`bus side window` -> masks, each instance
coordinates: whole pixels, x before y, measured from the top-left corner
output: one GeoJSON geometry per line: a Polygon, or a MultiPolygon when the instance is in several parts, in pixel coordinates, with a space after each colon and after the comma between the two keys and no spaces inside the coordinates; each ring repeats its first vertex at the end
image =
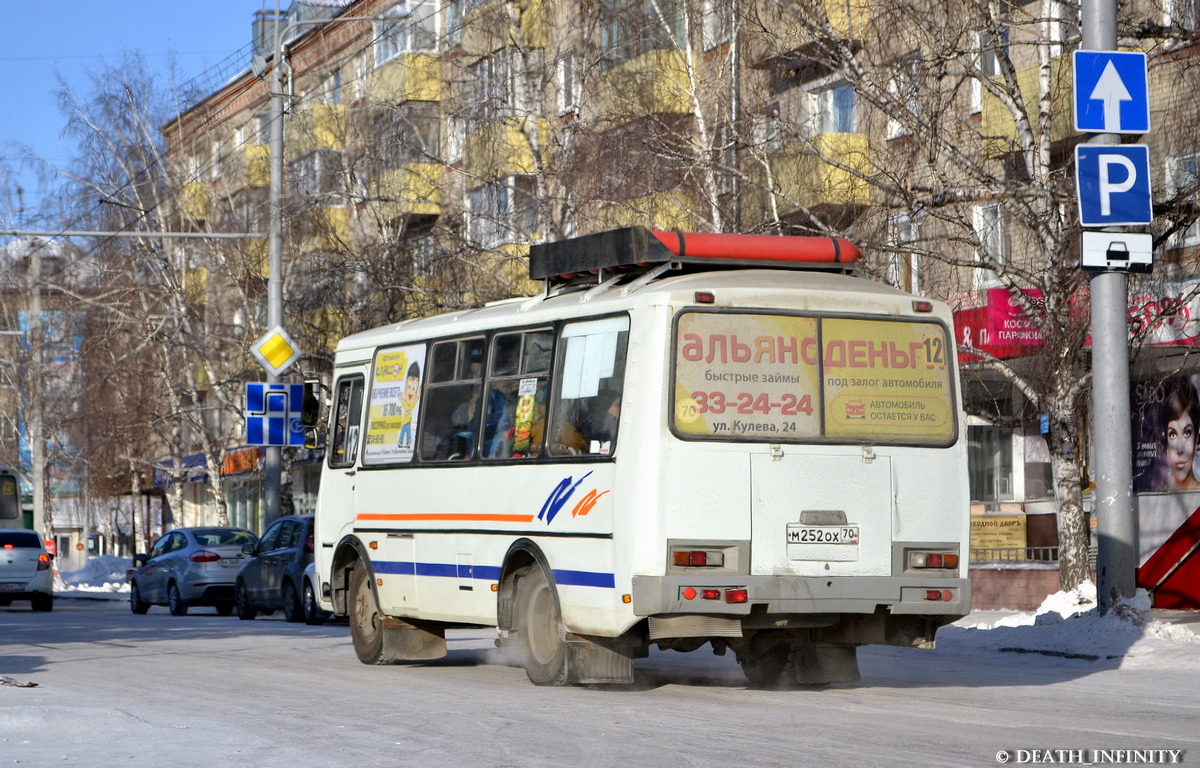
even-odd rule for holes
{"type": "Polygon", "coordinates": [[[483,338],[471,338],[436,343],[432,350],[430,375],[422,399],[422,412],[420,426],[420,458],[425,461],[466,460],[474,456],[479,433],[481,379],[484,345],[483,338]]]}
{"type": "Polygon", "coordinates": [[[548,446],[549,454],[557,456],[588,455],[608,455],[615,451],[622,395],[628,330],[628,317],[616,317],[570,324],[563,328],[558,363],[548,446]]]}
{"type": "Polygon", "coordinates": [[[488,396],[485,406],[483,429],[483,458],[489,459],[537,457],[541,453],[543,421],[539,423],[539,410],[544,414],[545,398],[553,348],[553,332],[550,328],[498,334],[494,337],[489,365],[488,396]]]}
{"type": "Polygon", "coordinates": [[[332,449],[329,456],[330,467],[340,467],[351,466],[355,463],[361,419],[361,411],[364,387],[364,380],[360,375],[339,380],[336,386],[336,394],[334,417],[331,421],[332,438],[330,442],[332,449]]]}

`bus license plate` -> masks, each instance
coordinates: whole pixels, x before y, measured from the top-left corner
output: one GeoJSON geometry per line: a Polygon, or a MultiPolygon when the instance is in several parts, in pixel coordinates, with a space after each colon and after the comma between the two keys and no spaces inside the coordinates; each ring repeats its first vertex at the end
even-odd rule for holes
{"type": "Polygon", "coordinates": [[[788,524],[787,529],[787,544],[798,544],[857,545],[859,541],[859,529],[858,525],[846,526],[809,526],[794,524],[788,524]]]}

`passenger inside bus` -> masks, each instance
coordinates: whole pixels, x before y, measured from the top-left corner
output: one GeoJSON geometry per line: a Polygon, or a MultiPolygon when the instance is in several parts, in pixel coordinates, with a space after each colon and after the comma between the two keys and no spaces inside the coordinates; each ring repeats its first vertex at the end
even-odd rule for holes
{"type": "Polygon", "coordinates": [[[609,452],[616,437],[620,411],[621,396],[617,391],[603,390],[595,397],[564,401],[560,410],[559,429],[556,438],[552,443],[553,452],[560,455],[604,454],[609,452]]]}

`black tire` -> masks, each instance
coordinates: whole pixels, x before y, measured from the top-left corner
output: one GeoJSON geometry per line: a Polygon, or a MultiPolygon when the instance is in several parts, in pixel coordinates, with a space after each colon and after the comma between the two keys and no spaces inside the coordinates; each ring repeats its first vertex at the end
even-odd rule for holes
{"type": "Polygon", "coordinates": [[[326,620],[327,616],[326,612],[319,606],[313,585],[306,578],[304,587],[303,604],[304,620],[306,624],[315,626],[323,624],[326,620]]]}
{"type": "Polygon", "coordinates": [[[130,592],[130,604],[131,612],[135,614],[142,615],[146,614],[150,608],[150,604],[144,601],[141,596],[139,587],[137,583],[132,582],[130,592]]]}
{"type": "Polygon", "coordinates": [[[31,600],[31,607],[34,612],[52,612],[54,600],[53,595],[40,593],[34,595],[31,600]]]}
{"type": "Polygon", "coordinates": [[[252,620],[257,616],[257,611],[249,598],[247,591],[243,582],[238,581],[235,590],[235,604],[237,617],[241,620],[252,620]]]}
{"type": "Polygon", "coordinates": [[[789,646],[783,645],[762,654],[747,654],[739,657],[738,660],[747,679],[754,688],[775,688],[780,686],[783,681],[783,673],[787,669],[791,650],[789,646]]]}
{"type": "Polygon", "coordinates": [[[229,616],[234,612],[235,606],[233,603],[218,603],[215,607],[217,614],[221,616],[229,616]]]}
{"type": "Polygon", "coordinates": [[[304,611],[294,585],[291,581],[287,581],[283,586],[281,595],[283,612],[286,621],[292,623],[297,623],[304,620],[304,611]]]}
{"type": "Polygon", "coordinates": [[[383,642],[384,632],[376,598],[370,582],[367,567],[360,561],[353,566],[350,577],[348,614],[353,645],[358,658],[363,664],[377,665],[385,663],[383,652],[383,642]]]}
{"type": "Polygon", "coordinates": [[[534,566],[518,578],[516,586],[516,624],[522,663],[531,682],[541,686],[558,686],[566,684],[568,672],[568,649],[565,642],[565,630],[563,626],[556,596],[552,585],[540,567],[534,566]]]}
{"type": "Polygon", "coordinates": [[[0,598],[0,606],[6,606],[11,605],[13,599],[9,598],[0,598]]]}
{"type": "Polygon", "coordinates": [[[171,582],[168,586],[167,595],[167,602],[170,613],[174,616],[182,616],[187,615],[189,606],[182,598],[178,587],[175,582],[171,582]]]}

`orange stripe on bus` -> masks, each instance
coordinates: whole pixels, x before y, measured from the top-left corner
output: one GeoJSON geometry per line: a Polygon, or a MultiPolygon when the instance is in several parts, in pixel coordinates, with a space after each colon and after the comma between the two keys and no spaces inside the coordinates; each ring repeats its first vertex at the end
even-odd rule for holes
{"type": "Polygon", "coordinates": [[[357,515],[357,520],[362,521],[485,521],[530,523],[534,518],[533,514],[526,515],[504,514],[458,514],[424,513],[402,514],[370,514],[364,513],[357,515]]]}

